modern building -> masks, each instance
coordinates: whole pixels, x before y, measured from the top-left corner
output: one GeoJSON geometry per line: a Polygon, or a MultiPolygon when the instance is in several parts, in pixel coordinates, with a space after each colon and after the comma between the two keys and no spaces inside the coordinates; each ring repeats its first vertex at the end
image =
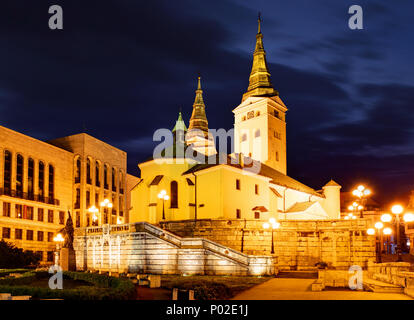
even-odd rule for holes
{"type": "Polygon", "coordinates": [[[154,224],[170,220],[207,219],[249,219],[266,220],[270,218],[302,220],[307,219],[340,219],[340,192],[341,186],[332,180],[319,191],[312,189],[287,175],[286,138],[286,116],[287,108],[272,85],[268,68],[259,21],[259,25],[248,89],[243,95],[241,104],[234,109],[234,153],[230,155],[217,152],[214,142],[209,132],[200,76],[198,80],[192,114],[189,124],[188,130],[180,114],[173,131],[175,138],[173,146],[165,148],[159,155],[139,164],[142,179],[132,191],[131,195],[132,201],[131,222],[145,221],[154,224]],[[188,157],[188,148],[196,155],[188,157]],[[206,163],[199,163],[204,159],[206,163]]]}
{"type": "Polygon", "coordinates": [[[126,153],[84,133],[58,139],[48,142],[41,141],[10,129],[0,126],[0,239],[11,242],[18,247],[40,253],[44,262],[52,262],[55,245],[52,238],[64,227],[70,211],[75,227],[91,226],[93,222],[89,207],[94,204],[99,208],[100,202],[106,198],[113,204],[111,208],[102,209],[95,223],[121,223],[128,222],[127,197],[127,186],[132,184],[137,178],[126,173],[126,153]]]}

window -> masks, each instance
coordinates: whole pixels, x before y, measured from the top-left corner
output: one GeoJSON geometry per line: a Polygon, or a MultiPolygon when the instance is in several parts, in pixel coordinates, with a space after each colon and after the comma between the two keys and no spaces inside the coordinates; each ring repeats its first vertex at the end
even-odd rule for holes
{"type": "Polygon", "coordinates": [[[260,212],[255,212],[255,219],[260,219],[260,212]]]}
{"type": "Polygon", "coordinates": [[[274,110],[274,114],[273,112],[274,117],[279,118],[279,112],[276,110],[274,110]]]}
{"type": "Polygon", "coordinates": [[[3,227],[2,234],[2,238],[5,239],[10,239],[11,229],[9,228],[3,227]]]}
{"type": "Polygon", "coordinates": [[[243,116],[242,119],[242,121],[245,121],[246,120],[246,116],[243,116]]]}
{"type": "Polygon", "coordinates": [[[81,224],[80,221],[81,217],[80,219],[80,212],[76,212],[76,227],[79,228],[81,224]]]}
{"type": "Polygon", "coordinates": [[[48,232],[47,241],[49,242],[53,242],[53,240],[54,234],[52,232],[48,232]]]}
{"type": "Polygon", "coordinates": [[[10,217],[11,211],[11,204],[7,202],[3,202],[3,216],[6,217],[10,217]]]}
{"type": "Polygon", "coordinates": [[[53,262],[54,258],[54,252],[52,251],[48,251],[47,254],[47,262],[53,262]]]}
{"type": "Polygon", "coordinates": [[[116,175],[115,171],[116,172],[114,168],[112,168],[112,191],[115,192],[116,192],[116,175]]]}
{"type": "Polygon", "coordinates": [[[247,119],[250,119],[254,117],[254,111],[251,111],[247,113],[247,119]]]}
{"type": "Polygon", "coordinates": [[[54,200],[54,167],[51,165],[49,165],[49,196],[48,194],[49,199],[49,203],[54,200]]]}
{"type": "Polygon", "coordinates": [[[237,219],[241,219],[241,210],[240,209],[236,209],[236,217],[237,219]]]}
{"type": "Polygon", "coordinates": [[[38,221],[39,221],[43,222],[44,220],[44,209],[42,208],[38,208],[38,221]]]}
{"type": "Polygon", "coordinates": [[[276,161],[279,161],[279,154],[277,150],[276,153],[276,161]]]}
{"type": "Polygon", "coordinates": [[[80,158],[77,158],[76,162],[75,163],[75,183],[80,183],[81,175],[81,163],[80,158]]]}
{"type": "Polygon", "coordinates": [[[17,157],[16,179],[16,195],[19,197],[23,197],[23,170],[24,160],[22,155],[18,154],[17,157]]]}
{"type": "Polygon", "coordinates": [[[260,116],[260,111],[257,111],[256,113],[256,117],[259,116],[260,116]]]}
{"type": "Polygon", "coordinates": [[[106,165],[104,165],[104,188],[107,189],[108,189],[108,174],[109,174],[108,170],[108,166],[106,165]]]}
{"type": "Polygon", "coordinates": [[[119,211],[120,209],[119,216],[121,216],[122,218],[123,214],[123,208],[124,210],[123,201],[123,196],[119,196],[119,211]]]}
{"type": "Polygon", "coordinates": [[[99,193],[95,193],[95,205],[98,209],[99,207],[99,193]]]}
{"type": "Polygon", "coordinates": [[[171,200],[170,205],[171,203],[171,208],[178,208],[178,185],[177,181],[172,181],[170,185],[171,196],[171,200]]]}
{"type": "Polygon", "coordinates": [[[255,185],[255,194],[258,195],[259,193],[259,187],[256,183],[255,185]]]}
{"type": "Polygon", "coordinates": [[[6,195],[10,195],[11,193],[11,179],[12,159],[12,153],[6,150],[4,154],[4,181],[3,179],[4,185],[4,191],[6,195]]]}
{"type": "Polygon", "coordinates": [[[34,214],[34,209],[33,207],[25,206],[26,216],[25,218],[29,220],[33,220],[34,214]]]}
{"type": "Polygon", "coordinates": [[[123,186],[123,174],[121,171],[119,174],[119,193],[123,194],[124,193],[123,186]]]}
{"type": "Polygon", "coordinates": [[[247,140],[247,134],[243,134],[241,140],[242,142],[247,140]]]}
{"type": "Polygon", "coordinates": [[[44,241],[44,232],[42,231],[38,231],[37,234],[37,241],[44,241]]]}
{"type": "Polygon", "coordinates": [[[87,210],[89,208],[91,203],[90,202],[90,191],[88,191],[90,190],[86,191],[86,206],[87,210]]]}
{"type": "Polygon", "coordinates": [[[87,160],[87,166],[86,171],[87,175],[86,180],[87,180],[87,184],[92,184],[91,171],[91,163],[89,157],[87,160]]]}
{"type": "Polygon", "coordinates": [[[21,229],[15,229],[15,239],[18,240],[22,240],[23,238],[23,230],[21,229]]]}
{"type": "Polygon", "coordinates": [[[40,161],[39,164],[38,182],[39,195],[40,199],[38,200],[43,201],[44,197],[44,178],[45,168],[44,163],[40,161]]]}
{"type": "Polygon", "coordinates": [[[74,207],[76,209],[80,209],[80,190],[78,187],[76,190],[76,197],[74,207]]]}
{"type": "Polygon", "coordinates": [[[98,161],[96,161],[95,164],[95,185],[98,187],[100,187],[100,165],[98,161]]]}
{"type": "Polygon", "coordinates": [[[41,251],[36,251],[35,254],[41,259],[39,260],[43,260],[43,252],[41,251]]]}
{"type": "Polygon", "coordinates": [[[259,129],[255,131],[255,138],[261,137],[260,136],[260,129],[259,129]]]}
{"type": "Polygon", "coordinates": [[[280,140],[281,138],[281,134],[276,131],[274,131],[274,137],[280,140]]]}
{"type": "Polygon", "coordinates": [[[23,218],[23,205],[17,204],[15,206],[15,210],[16,218],[21,219],[23,218]]]}
{"type": "Polygon", "coordinates": [[[241,190],[240,181],[239,179],[236,179],[236,190],[241,190]]]}
{"type": "Polygon", "coordinates": [[[86,226],[89,227],[90,225],[90,216],[88,213],[86,216],[86,226]]]}
{"type": "Polygon", "coordinates": [[[34,200],[34,160],[30,158],[29,157],[28,164],[28,196],[30,200],[34,200]]]}
{"type": "Polygon", "coordinates": [[[33,230],[27,230],[26,233],[26,240],[28,240],[32,241],[33,239],[33,230]]]}
{"type": "Polygon", "coordinates": [[[64,225],[65,221],[65,213],[64,211],[60,211],[59,214],[59,224],[64,225]]]}
{"type": "Polygon", "coordinates": [[[49,223],[53,223],[54,221],[54,211],[52,210],[48,210],[48,221],[49,223]]]}

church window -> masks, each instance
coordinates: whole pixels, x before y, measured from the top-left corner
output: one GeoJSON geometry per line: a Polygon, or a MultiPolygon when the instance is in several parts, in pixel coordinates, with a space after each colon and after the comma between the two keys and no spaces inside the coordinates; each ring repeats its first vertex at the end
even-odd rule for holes
{"type": "Polygon", "coordinates": [[[260,219],[260,212],[255,212],[255,219],[260,219]]]}
{"type": "Polygon", "coordinates": [[[242,142],[247,140],[247,134],[243,134],[241,140],[242,142]]]}
{"type": "Polygon", "coordinates": [[[237,219],[241,219],[241,210],[240,209],[236,209],[236,217],[237,219]]]}
{"type": "Polygon", "coordinates": [[[255,138],[260,137],[260,129],[259,129],[255,131],[255,138]]]}
{"type": "Polygon", "coordinates": [[[274,117],[279,118],[279,112],[276,110],[274,110],[274,117]]]}
{"type": "Polygon", "coordinates": [[[176,181],[172,181],[170,185],[171,191],[171,208],[178,208],[178,183],[176,181]]]}
{"type": "Polygon", "coordinates": [[[241,190],[240,181],[239,179],[236,179],[236,190],[241,190]]]}
{"type": "Polygon", "coordinates": [[[274,131],[274,137],[280,140],[281,138],[281,134],[276,131],[274,131]]]}
{"type": "Polygon", "coordinates": [[[255,185],[255,194],[258,195],[259,193],[259,187],[256,183],[255,185]]]}
{"type": "Polygon", "coordinates": [[[247,113],[247,119],[250,119],[254,117],[254,111],[251,111],[247,113]]]}
{"type": "Polygon", "coordinates": [[[276,161],[279,161],[279,154],[277,150],[276,153],[276,161]]]}
{"type": "Polygon", "coordinates": [[[256,113],[256,117],[259,116],[260,116],[260,111],[257,111],[256,113]]]}
{"type": "Polygon", "coordinates": [[[242,119],[242,121],[245,121],[246,120],[246,116],[243,116],[242,119]]]}

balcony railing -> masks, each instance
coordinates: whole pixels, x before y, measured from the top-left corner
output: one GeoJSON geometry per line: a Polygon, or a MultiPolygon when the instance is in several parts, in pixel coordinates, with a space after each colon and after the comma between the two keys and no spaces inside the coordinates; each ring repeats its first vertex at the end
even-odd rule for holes
{"type": "Polygon", "coordinates": [[[16,198],[33,201],[49,204],[59,206],[61,202],[57,199],[49,197],[45,197],[40,195],[38,195],[31,193],[23,192],[7,188],[0,188],[0,195],[4,195],[16,198]]]}

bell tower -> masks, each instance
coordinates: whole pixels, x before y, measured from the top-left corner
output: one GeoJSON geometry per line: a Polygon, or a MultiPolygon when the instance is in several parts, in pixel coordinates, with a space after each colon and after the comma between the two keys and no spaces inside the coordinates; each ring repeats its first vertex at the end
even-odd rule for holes
{"type": "Polygon", "coordinates": [[[256,44],[253,56],[253,62],[250,76],[248,89],[243,95],[241,104],[233,110],[235,120],[234,125],[234,144],[236,153],[241,153],[269,166],[285,174],[287,173],[286,147],[286,116],[287,108],[280,98],[278,92],[274,88],[271,82],[266,60],[266,54],[263,44],[263,35],[261,31],[261,20],[259,14],[258,25],[258,31],[256,35],[256,44]]]}

